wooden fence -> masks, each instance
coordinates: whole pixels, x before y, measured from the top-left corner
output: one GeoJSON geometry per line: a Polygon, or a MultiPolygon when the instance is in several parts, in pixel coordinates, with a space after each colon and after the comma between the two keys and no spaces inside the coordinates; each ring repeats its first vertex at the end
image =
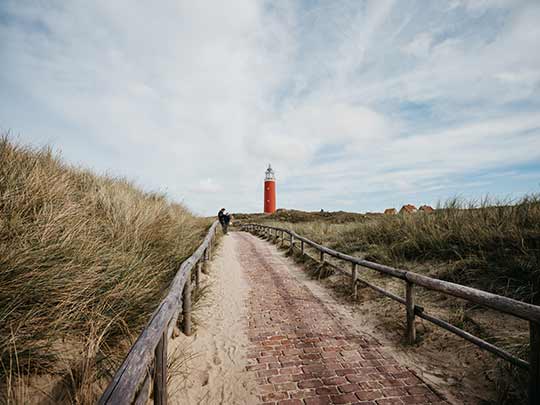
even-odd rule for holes
{"type": "Polygon", "coordinates": [[[161,302],[153,314],[149,322],[130,349],[125,359],[99,400],[98,404],[146,404],[149,398],[151,387],[153,385],[153,404],[158,405],[167,405],[167,344],[181,312],[183,334],[191,335],[191,304],[192,278],[194,278],[196,288],[199,288],[200,275],[204,262],[210,259],[213,241],[216,233],[218,222],[216,221],[211,226],[204,240],[195,252],[186,260],[182,263],[170,286],[168,294],[161,302]]]}
{"type": "Polygon", "coordinates": [[[424,275],[379,264],[341,253],[323,246],[303,237],[288,229],[257,224],[245,224],[241,227],[247,231],[271,237],[273,241],[281,244],[285,243],[285,235],[288,235],[289,248],[292,252],[296,248],[295,244],[299,241],[301,254],[305,255],[305,245],[309,245],[319,252],[319,262],[324,264],[324,254],[350,263],[351,268],[350,272],[340,268],[336,268],[351,278],[351,285],[352,293],[356,296],[358,284],[362,284],[404,305],[406,310],[406,337],[409,344],[414,344],[416,340],[415,318],[419,317],[449,331],[529,372],[529,405],[540,405],[540,306],[533,305],[473,288],[429,277],[424,275]],[[528,362],[519,358],[504,350],[443,320],[427,314],[423,308],[415,303],[415,285],[469,301],[525,320],[529,322],[530,336],[530,353],[528,362]],[[392,293],[361,279],[358,274],[358,266],[371,269],[405,281],[405,298],[392,293]]]}

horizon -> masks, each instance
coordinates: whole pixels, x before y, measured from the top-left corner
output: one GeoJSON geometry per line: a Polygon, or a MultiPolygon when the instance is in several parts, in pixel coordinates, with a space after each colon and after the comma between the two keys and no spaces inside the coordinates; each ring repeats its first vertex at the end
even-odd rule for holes
{"type": "MultiPolygon", "coordinates": [[[[447,204],[454,203],[463,204],[459,209],[470,209],[488,207],[486,208],[496,207],[513,206],[521,204],[526,197],[540,198],[540,193],[529,193],[513,199],[509,199],[494,197],[487,195],[478,199],[472,200],[468,200],[457,197],[451,197],[445,201],[438,201],[435,205],[425,204],[404,203],[399,206],[387,207],[380,211],[358,211],[336,210],[305,210],[300,208],[278,207],[275,212],[284,211],[294,211],[317,214],[318,213],[327,213],[329,214],[340,213],[364,215],[373,214],[384,214],[385,209],[395,209],[399,213],[400,209],[409,204],[414,206],[417,210],[424,205],[435,210],[447,208],[447,204]]],[[[237,214],[244,215],[271,215],[274,213],[265,213],[261,211],[259,212],[244,212],[230,211],[233,215],[237,214]]]]}
{"type": "Polygon", "coordinates": [[[456,197],[469,201],[491,196],[497,200],[517,199],[540,191],[540,54],[532,52],[540,38],[540,3],[532,1],[485,0],[481,1],[454,0],[438,5],[418,1],[405,4],[395,1],[301,2],[277,5],[269,2],[236,1],[225,4],[163,2],[159,7],[126,2],[79,4],[46,3],[24,4],[10,0],[0,4],[0,84],[4,96],[0,108],[0,130],[22,145],[51,146],[67,163],[116,177],[125,177],[144,190],[162,193],[200,215],[214,215],[222,205],[237,213],[262,213],[264,172],[269,161],[276,172],[277,208],[317,211],[378,212],[408,204],[433,206],[456,197]]]}

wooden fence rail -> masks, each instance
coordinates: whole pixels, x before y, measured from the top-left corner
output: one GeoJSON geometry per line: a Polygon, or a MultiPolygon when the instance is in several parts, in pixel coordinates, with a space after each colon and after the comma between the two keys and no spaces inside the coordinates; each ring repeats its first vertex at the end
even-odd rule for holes
{"type": "Polygon", "coordinates": [[[155,405],[167,405],[167,344],[181,312],[183,316],[182,327],[184,334],[191,335],[191,281],[193,270],[196,265],[195,274],[195,287],[199,287],[199,279],[202,263],[210,259],[212,246],[218,223],[216,220],[211,226],[204,240],[195,252],[181,264],[179,269],[170,286],[168,294],[161,302],[146,326],[130,349],[125,359],[99,400],[100,405],[111,404],[147,404],[150,389],[153,385],[153,401],[155,405]]]}
{"type": "Polygon", "coordinates": [[[325,254],[352,264],[350,272],[341,268],[340,271],[351,277],[352,295],[356,295],[358,282],[406,306],[406,336],[408,344],[414,344],[416,340],[415,318],[419,317],[453,333],[513,364],[529,372],[529,405],[540,405],[540,306],[530,304],[469,287],[429,277],[424,275],[379,264],[341,253],[316,243],[299,235],[293,231],[283,228],[250,223],[242,225],[242,229],[254,233],[263,233],[267,235],[274,231],[273,241],[276,242],[279,233],[280,247],[285,242],[285,234],[289,235],[289,250],[293,251],[295,247],[295,241],[300,241],[300,254],[305,255],[305,245],[308,245],[320,253],[319,260],[323,264],[325,254]],[[415,300],[415,285],[469,301],[528,321],[530,330],[530,348],[529,363],[498,347],[443,320],[427,314],[421,306],[416,305],[415,300]],[[358,266],[371,269],[390,276],[401,279],[405,282],[406,291],[405,299],[361,279],[358,275],[358,266]]]}

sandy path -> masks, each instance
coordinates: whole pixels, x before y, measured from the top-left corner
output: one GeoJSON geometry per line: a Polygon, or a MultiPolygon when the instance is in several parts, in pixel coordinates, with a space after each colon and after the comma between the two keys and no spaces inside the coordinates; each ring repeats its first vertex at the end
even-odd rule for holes
{"type": "Polygon", "coordinates": [[[248,370],[257,378],[259,403],[283,405],[350,404],[446,404],[444,400],[419,379],[411,370],[393,356],[390,349],[357,326],[354,318],[344,311],[339,310],[336,302],[329,296],[321,296],[307,286],[305,273],[272,245],[246,233],[236,233],[233,237],[239,241],[237,247],[241,265],[249,280],[248,319],[248,333],[251,344],[248,355],[250,363],[248,370]]]}
{"type": "Polygon", "coordinates": [[[203,285],[207,284],[211,290],[205,304],[197,310],[197,320],[203,320],[192,337],[186,337],[182,335],[170,343],[170,357],[189,358],[177,366],[184,371],[189,371],[189,377],[182,376],[174,377],[170,384],[171,404],[252,404],[257,401],[253,395],[254,383],[246,372],[246,355],[248,343],[246,332],[246,308],[245,301],[249,288],[236,254],[238,241],[231,234],[224,237],[210,265],[208,276],[203,276],[203,285]],[[179,351],[174,354],[175,347],[179,351]]]}
{"type": "Polygon", "coordinates": [[[176,377],[171,384],[171,404],[252,404],[297,405],[336,404],[441,404],[446,402],[426,385],[399,359],[392,355],[390,348],[358,326],[358,322],[334,300],[307,278],[304,271],[287,258],[272,245],[244,232],[234,232],[224,238],[211,265],[208,282],[211,287],[211,303],[198,311],[198,319],[205,319],[193,337],[179,337],[171,342],[171,353],[175,347],[185,349],[177,358],[186,358],[185,347],[189,347],[193,357],[180,366],[181,370],[189,371],[189,378],[176,377]]]}

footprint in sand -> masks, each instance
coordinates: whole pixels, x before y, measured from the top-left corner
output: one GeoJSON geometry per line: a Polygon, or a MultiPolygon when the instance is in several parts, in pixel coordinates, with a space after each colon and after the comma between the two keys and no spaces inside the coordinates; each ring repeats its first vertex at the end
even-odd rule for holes
{"type": "Polygon", "coordinates": [[[209,373],[208,371],[204,371],[201,377],[201,385],[204,386],[208,385],[210,377],[209,378],[209,373]]]}

